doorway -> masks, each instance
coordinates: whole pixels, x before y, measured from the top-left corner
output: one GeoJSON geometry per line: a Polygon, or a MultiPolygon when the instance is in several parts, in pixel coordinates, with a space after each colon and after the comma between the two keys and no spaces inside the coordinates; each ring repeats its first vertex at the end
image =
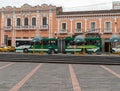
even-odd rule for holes
{"type": "Polygon", "coordinates": [[[7,45],[10,46],[11,46],[11,40],[8,40],[7,45]]]}
{"type": "Polygon", "coordinates": [[[104,47],[104,51],[106,52],[110,52],[110,48],[111,46],[110,42],[105,42],[104,47]]]}

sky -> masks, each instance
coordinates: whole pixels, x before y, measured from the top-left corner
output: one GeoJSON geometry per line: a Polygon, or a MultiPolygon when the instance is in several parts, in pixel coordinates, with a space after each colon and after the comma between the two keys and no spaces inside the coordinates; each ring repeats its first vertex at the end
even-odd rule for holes
{"type": "Polygon", "coordinates": [[[92,9],[90,10],[101,9],[111,9],[112,7],[112,2],[117,0],[0,0],[0,9],[1,7],[12,6],[21,7],[22,5],[26,3],[31,5],[34,6],[44,4],[50,4],[55,5],[59,7],[60,6],[62,6],[64,11],[68,11],[71,10],[69,11],[80,10],[87,10],[92,9]]]}

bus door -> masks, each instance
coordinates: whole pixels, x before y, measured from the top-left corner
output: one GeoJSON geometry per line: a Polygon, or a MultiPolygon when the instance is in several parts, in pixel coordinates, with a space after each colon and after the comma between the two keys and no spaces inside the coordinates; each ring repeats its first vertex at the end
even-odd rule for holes
{"type": "Polygon", "coordinates": [[[60,53],[64,53],[65,51],[65,39],[58,39],[58,52],[60,53]]]}

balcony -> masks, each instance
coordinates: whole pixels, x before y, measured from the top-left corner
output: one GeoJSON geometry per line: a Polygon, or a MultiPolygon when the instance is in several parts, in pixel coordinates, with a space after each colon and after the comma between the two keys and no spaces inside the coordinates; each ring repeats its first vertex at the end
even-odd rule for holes
{"type": "Polygon", "coordinates": [[[83,33],[82,30],[83,29],[76,29],[75,28],[74,33],[83,33]]]}
{"type": "Polygon", "coordinates": [[[38,28],[35,26],[17,26],[16,25],[15,30],[32,30],[38,28]]]}
{"type": "Polygon", "coordinates": [[[90,28],[89,30],[88,28],[86,32],[89,33],[99,33],[99,30],[101,29],[95,28],[90,28]]]}
{"type": "Polygon", "coordinates": [[[41,25],[40,28],[42,30],[48,30],[50,28],[48,26],[50,25],[41,25]]]}
{"type": "Polygon", "coordinates": [[[6,30],[10,31],[8,30],[12,31],[12,26],[7,26],[3,28],[5,29],[3,30],[8,31],[6,30]]]}
{"type": "Polygon", "coordinates": [[[61,34],[66,34],[67,33],[67,29],[60,29],[59,32],[61,34]]]}
{"type": "Polygon", "coordinates": [[[104,33],[112,33],[112,28],[105,28],[104,31],[104,33]]]}

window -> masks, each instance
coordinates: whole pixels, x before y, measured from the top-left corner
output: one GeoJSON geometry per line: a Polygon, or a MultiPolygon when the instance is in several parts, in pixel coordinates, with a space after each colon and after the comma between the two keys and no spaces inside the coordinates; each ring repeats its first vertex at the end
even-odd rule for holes
{"type": "Polygon", "coordinates": [[[9,17],[7,20],[7,26],[11,26],[11,19],[9,17]]]}
{"type": "Polygon", "coordinates": [[[17,18],[17,26],[20,26],[20,18],[17,18]]]}
{"type": "Polygon", "coordinates": [[[105,22],[105,28],[108,32],[111,28],[111,22],[105,22]]]}
{"type": "Polygon", "coordinates": [[[24,21],[24,25],[27,26],[28,26],[28,18],[25,18],[24,21]]]}
{"type": "Polygon", "coordinates": [[[81,29],[81,23],[77,23],[77,24],[76,28],[79,29],[81,29]]]}
{"type": "Polygon", "coordinates": [[[47,25],[47,18],[45,17],[43,17],[42,23],[43,25],[47,25]]]}
{"type": "Polygon", "coordinates": [[[91,22],[90,27],[92,28],[90,29],[95,29],[96,27],[96,26],[95,22],[91,22]]]}
{"type": "Polygon", "coordinates": [[[23,37],[23,39],[28,39],[28,37],[23,37]]]}
{"type": "Polygon", "coordinates": [[[36,17],[32,18],[32,26],[36,26],[36,18],[34,18],[36,17]]]}
{"type": "Polygon", "coordinates": [[[21,37],[16,37],[16,39],[21,39],[21,37]]]}
{"type": "Polygon", "coordinates": [[[64,29],[65,31],[66,27],[66,23],[62,23],[62,29],[64,29]]]}

